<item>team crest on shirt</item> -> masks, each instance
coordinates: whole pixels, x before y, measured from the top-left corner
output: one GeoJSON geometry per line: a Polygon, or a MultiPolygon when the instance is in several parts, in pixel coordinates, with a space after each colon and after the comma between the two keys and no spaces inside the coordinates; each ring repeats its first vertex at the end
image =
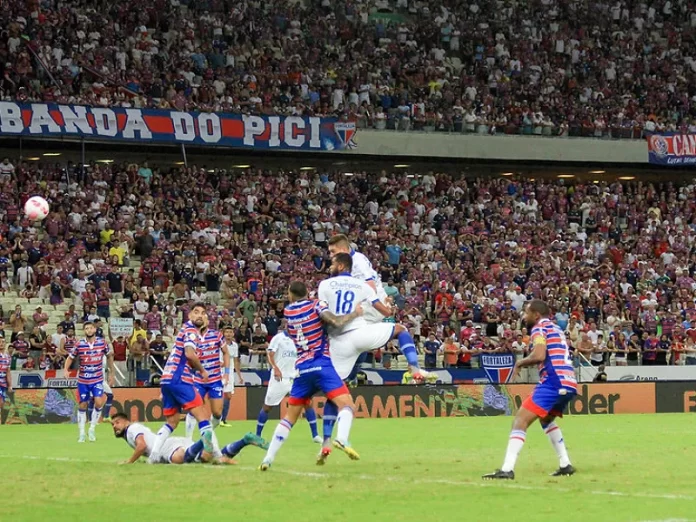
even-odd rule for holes
{"type": "Polygon", "coordinates": [[[355,122],[335,122],[333,126],[334,131],[340,143],[338,148],[343,149],[352,149],[357,148],[357,144],[354,140],[357,128],[355,122]]]}
{"type": "Polygon", "coordinates": [[[480,360],[481,364],[490,382],[496,384],[504,384],[508,383],[512,376],[515,363],[515,356],[512,354],[480,354],[480,360]]]}

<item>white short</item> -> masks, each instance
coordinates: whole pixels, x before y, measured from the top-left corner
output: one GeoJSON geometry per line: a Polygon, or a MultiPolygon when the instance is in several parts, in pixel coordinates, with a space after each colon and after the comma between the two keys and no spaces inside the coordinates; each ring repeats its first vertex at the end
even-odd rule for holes
{"type": "Polygon", "coordinates": [[[275,380],[275,379],[271,373],[271,379],[268,386],[266,395],[263,403],[268,406],[278,406],[289,393],[292,387],[292,379],[283,379],[280,381],[275,380]]]}
{"type": "Polygon", "coordinates": [[[109,385],[107,381],[108,380],[104,380],[103,385],[103,390],[104,394],[109,394],[113,395],[113,393],[112,389],[109,385]]]}
{"type": "Polygon", "coordinates": [[[169,437],[162,446],[160,463],[166,464],[170,464],[172,457],[176,451],[182,448],[186,449],[193,444],[193,440],[185,437],[169,437]]]}
{"type": "Polygon", "coordinates": [[[385,317],[370,304],[366,302],[360,304],[363,309],[363,319],[369,324],[373,324],[380,323],[384,321],[385,317]]]}
{"type": "Polygon", "coordinates": [[[234,387],[235,389],[234,380],[234,376],[230,375],[228,381],[223,390],[223,393],[227,393],[234,394],[234,387]]]}
{"type": "Polygon", "coordinates": [[[371,351],[386,345],[393,335],[395,327],[394,323],[383,323],[372,324],[347,332],[335,337],[330,337],[330,354],[333,365],[341,379],[346,379],[351,372],[358,358],[361,353],[371,351]]]}

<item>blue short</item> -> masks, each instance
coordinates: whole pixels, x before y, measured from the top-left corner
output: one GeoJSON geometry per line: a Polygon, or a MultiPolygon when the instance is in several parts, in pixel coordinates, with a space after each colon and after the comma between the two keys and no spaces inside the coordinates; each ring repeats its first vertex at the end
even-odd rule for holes
{"type": "Polygon", "coordinates": [[[161,385],[162,401],[163,414],[168,417],[182,411],[188,411],[204,403],[197,389],[193,384],[178,383],[176,384],[165,384],[161,385]]]}
{"type": "Polygon", "coordinates": [[[327,399],[331,400],[339,396],[349,394],[348,388],[339,376],[328,357],[320,357],[320,358],[305,362],[298,366],[299,376],[295,378],[289,395],[288,403],[292,405],[304,405],[309,404],[311,399],[314,394],[320,391],[324,393],[327,399]]]}
{"type": "Polygon", "coordinates": [[[548,385],[542,384],[536,386],[531,395],[522,403],[522,407],[536,414],[538,417],[543,418],[550,415],[556,417],[562,417],[565,408],[575,397],[578,392],[565,388],[558,389],[548,385]]]}
{"type": "Polygon", "coordinates": [[[90,398],[94,399],[102,397],[104,393],[103,388],[103,382],[92,384],[86,384],[78,383],[77,388],[78,398],[78,402],[82,403],[89,402],[90,398]]]}
{"type": "Polygon", "coordinates": [[[202,398],[208,397],[211,399],[223,399],[223,388],[222,381],[218,381],[211,383],[196,383],[195,386],[199,393],[202,398]]]}

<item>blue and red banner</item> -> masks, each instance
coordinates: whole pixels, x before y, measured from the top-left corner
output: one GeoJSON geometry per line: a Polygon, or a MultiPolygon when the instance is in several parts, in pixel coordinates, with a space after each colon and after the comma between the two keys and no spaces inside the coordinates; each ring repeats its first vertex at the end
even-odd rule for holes
{"type": "Polygon", "coordinates": [[[653,134],[647,137],[649,157],[649,162],[655,164],[673,166],[696,166],[696,134],[686,134],[670,133],[668,134],[653,134]]]}
{"type": "Polygon", "coordinates": [[[355,148],[356,123],[332,118],[289,116],[262,116],[219,113],[187,112],[168,110],[128,108],[111,108],[35,103],[0,102],[0,136],[52,137],[115,140],[144,143],[179,143],[204,146],[219,146],[235,148],[259,148],[263,149],[331,151],[355,148]]]}
{"type": "Polygon", "coordinates": [[[480,354],[480,363],[484,370],[488,378],[491,383],[504,384],[508,383],[512,376],[515,364],[515,356],[512,354],[480,354]]]}

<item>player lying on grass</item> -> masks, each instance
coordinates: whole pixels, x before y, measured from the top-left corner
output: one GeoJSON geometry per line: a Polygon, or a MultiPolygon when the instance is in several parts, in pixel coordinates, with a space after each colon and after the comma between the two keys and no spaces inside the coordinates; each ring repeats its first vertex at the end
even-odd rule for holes
{"type": "MultiPolygon", "coordinates": [[[[112,416],[111,422],[115,437],[124,439],[134,451],[129,459],[123,464],[131,464],[136,462],[142,457],[148,458],[151,454],[157,436],[147,427],[139,423],[131,423],[125,414],[119,413],[112,416]]],[[[204,445],[202,440],[195,442],[185,437],[168,437],[161,449],[159,460],[155,463],[170,464],[181,464],[197,462],[211,462],[212,454],[204,450],[204,445]]],[[[267,449],[267,445],[259,437],[249,432],[243,438],[228,445],[222,449],[222,457],[219,457],[219,461],[224,464],[235,464],[234,458],[245,446],[252,445],[267,449]]]]}
{"type": "Polygon", "coordinates": [[[329,310],[326,302],[309,299],[306,285],[300,281],[295,281],[290,284],[288,292],[289,302],[284,311],[284,315],[288,323],[288,333],[294,342],[297,352],[296,370],[297,374],[290,391],[289,407],[284,418],[277,426],[268,451],[259,469],[263,471],[269,469],[278,451],[287,438],[291,429],[315,393],[319,391],[323,392],[327,399],[335,403],[339,412],[337,416],[337,436],[333,446],[343,451],[353,460],[358,460],[359,456],[356,451],[349,447],[348,441],[354,413],[354,407],[352,398],[346,386],[336,372],[329,357],[329,348],[328,339],[324,329],[324,324],[339,329],[362,314],[362,309],[359,305],[349,314],[340,317],[329,310]]]}
{"type": "MultiPolygon", "coordinates": [[[[404,325],[384,322],[369,324],[361,315],[340,328],[329,328],[330,358],[341,380],[348,379],[361,355],[384,346],[392,339],[397,339],[401,350],[407,357],[412,372],[421,379],[430,377],[429,372],[419,369],[414,340],[404,325]]],[[[318,298],[328,303],[329,309],[338,316],[344,316],[351,313],[358,304],[362,306],[371,306],[385,317],[391,316],[393,312],[390,306],[380,301],[375,290],[364,281],[352,276],[353,266],[353,259],[350,254],[340,252],[333,255],[330,271],[332,277],[321,282],[318,289],[318,298]]],[[[331,451],[329,443],[337,413],[336,405],[328,401],[324,409],[323,426],[324,444],[317,459],[318,466],[324,464],[331,451]]]]}
{"type": "MultiPolygon", "coordinates": [[[[258,417],[256,435],[261,436],[270,411],[281,403],[291,390],[293,381],[296,375],[295,365],[297,358],[297,351],[294,343],[286,331],[286,322],[283,318],[279,332],[271,339],[267,351],[268,362],[272,369],[263,406],[258,417]]],[[[314,442],[321,444],[322,440],[318,434],[316,413],[310,404],[305,406],[305,416],[309,424],[314,442]]]]}
{"type": "Polygon", "coordinates": [[[515,478],[514,469],[517,458],[525,442],[528,427],[538,418],[560,460],[560,468],[551,476],[569,476],[576,472],[571,464],[560,428],[555,423],[556,417],[561,417],[564,409],[577,393],[577,384],[567,342],[563,331],[548,318],[551,312],[546,303],[540,300],[532,300],[528,305],[525,312],[525,321],[531,333],[531,354],[515,364],[513,380],[522,368],[539,364],[540,380],[532,393],[522,404],[514,420],[502,469],[483,476],[484,479],[506,479],[511,480],[515,478]]]}

